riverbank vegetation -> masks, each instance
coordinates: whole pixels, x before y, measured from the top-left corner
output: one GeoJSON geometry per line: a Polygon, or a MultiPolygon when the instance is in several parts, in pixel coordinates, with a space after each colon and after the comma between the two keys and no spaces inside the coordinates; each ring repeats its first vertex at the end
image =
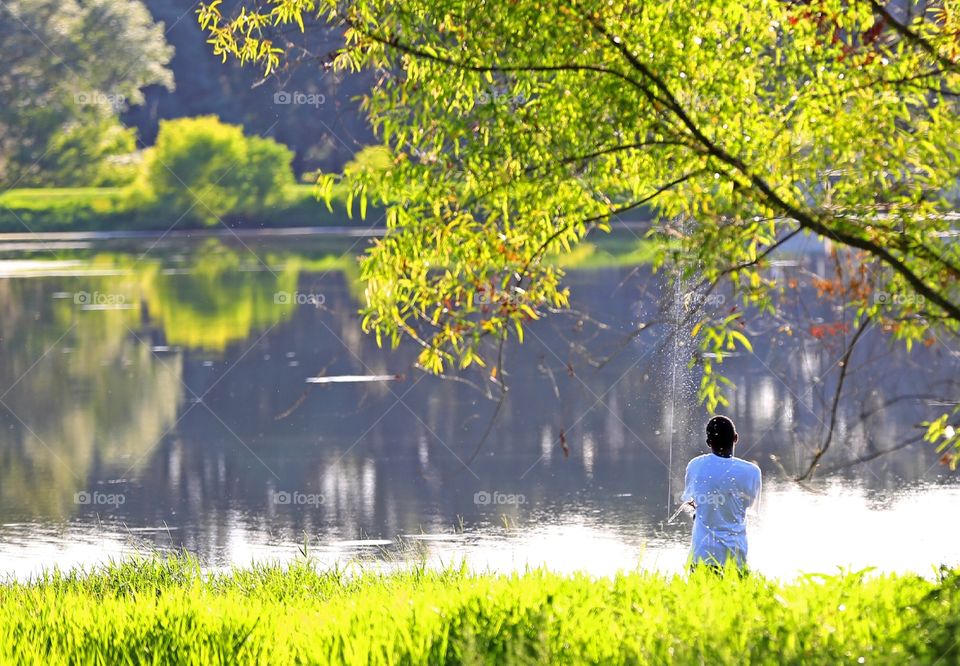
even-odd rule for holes
{"type": "MultiPolygon", "coordinates": [[[[16,189],[0,194],[0,233],[20,233],[137,230],[197,229],[209,226],[209,219],[219,225],[217,218],[197,213],[173,213],[175,209],[135,204],[137,192],[130,188],[109,187],[105,188],[58,188],[16,189]]],[[[331,211],[317,201],[312,184],[292,184],[277,194],[278,201],[270,208],[251,213],[239,211],[228,213],[220,218],[231,228],[331,226],[355,224],[348,216],[342,206],[334,202],[331,211]]]]}
{"type": "MultiPolygon", "coordinates": [[[[212,116],[162,121],[155,146],[140,152],[127,168],[127,182],[121,186],[13,189],[0,193],[0,232],[13,232],[192,229],[226,224],[232,227],[282,227],[347,225],[352,223],[348,202],[351,193],[342,185],[331,192],[329,206],[319,201],[314,183],[296,183],[292,167],[293,151],[271,139],[245,135],[241,127],[224,123],[212,116]]],[[[361,151],[346,165],[344,172],[385,168],[382,149],[371,148],[361,151]]],[[[363,223],[367,226],[378,223],[375,215],[363,223]]]]}
{"type": "Polygon", "coordinates": [[[28,663],[138,663],[146,653],[159,661],[183,663],[334,663],[357,664],[529,663],[957,663],[960,632],[960,572],[943,572],[934,582],[914,576],[810,575],[790,583],[778,583],[756,575],[744,578],[697,573],[688,578],[641,572],[624,573],[612,579],[557,575],[539,570],[516,575],[474,574],[465,569],[434,571],[419,568],[388,574],[342,570],[321,572],[305,561],[283,569],[269,565],[205,576],[193,559],[137,559],[86,573],[50,573],[30,583],[9,583],[0,588],[0,659],[28,663]]]}

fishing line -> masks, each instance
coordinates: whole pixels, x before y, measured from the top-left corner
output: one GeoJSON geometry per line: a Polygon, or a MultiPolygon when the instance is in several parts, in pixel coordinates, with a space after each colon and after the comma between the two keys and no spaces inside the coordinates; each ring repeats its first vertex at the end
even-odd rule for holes
{"type": "Polygon", "coordinates": [[[674,285],[674,300],[673,309],[674,319],[672,367],[671,392],[671,403],[670,432],[668,454],[668,491],[666,505],[666,513],[670,514],[673,499],[672,486],[672,465],[674,442],[676,403],[676,372],[679,338],[679,332],[680,322],[679,318],[680,304],[680,285],[681,275],[678,265],[674,285]]]}

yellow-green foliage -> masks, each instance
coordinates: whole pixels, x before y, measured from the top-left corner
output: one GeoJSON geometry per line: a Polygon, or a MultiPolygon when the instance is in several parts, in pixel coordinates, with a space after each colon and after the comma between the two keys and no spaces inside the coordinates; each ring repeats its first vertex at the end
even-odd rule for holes
{"type": "Polygon", "coordinates": [[[191,214],[211,225],[227,215],[257,212],[283,202],[285,191],[295,184],[291,167],[293,152],[271,139],[254,136],[245,136],[241,127],[223,123],[213,116],[162,121],[155,146],[148,151],[141,180],[139,186],[153,205],[165,208],[175,215],[191,214]]]}
{"type": "Polygon", "coordinates": [[[348,576],[342,571],[320,573],[304,562],[282,569],[268,566],[205,577],[191,559],[146,559],[110,566],[91,574],[51,574],[34,583],[0,586],[0,659],[30,663],[266,663],[407,664],[479,663],[728,664],[957,663],[960,572],[945,573],[937,583],[913,576],[864,578],[861,574],[807,577],[786,585],[755,576],[722,578],[704,571],[687,578],[628,572],[612,579],[557,575],[538,570],[511,576],[471,574],[464,570],[428,571],[420,568],[389,575],[366,573],[348,576]]]}
{"type": "Polygon", "coordinates": [[[393,161],[390,151],[385,146],[375,145],[364,147],[355,154],[349,163],[346,164],[343,170],[344,176],[350,176],[364,172],[383,173],[389,170],[393,161]]]}
{"type": "MultiPolygon", "coordinates": [[[[367,70],[376,82],[362,106],[393,159],[387,172],[321,178],[321,192],[329,197],[337,183],[349,186],[362,214],[368,200],[386,207],[387,236],[362,261],[365,290],[364,326],[381,341],[412,337],[421,345],[420,366],[434,372],[500,358],[498,340],[515,335],[521,342],[526,324],[569,302],[561,268],[543,258],[572,252],[590,230],[645,209],[657,211],[650,238],[660,246],[653,256],[677,265],[676,275],[726,285],[732,304],[767,313],[781,305],[782,285],[767,273],[769,253],[799,233],[817,235],[856,252],[859,270],[838,277],[849,312],[909,345],[960,335],[960,244],[954,239],[960,124],[960,14],[956,0],[935,0],[898,13],[883,2],[740,0],[648,2],[597,0],[484,3],[482,11],[465,11],[462,0],[249,0],[227,3],[211,0],[197,10],[214,54],[271,70],[298,60],[324,29],[343,31],[343,44],[331,60],[335,71],[367,70]]],[[[751,349],[739,321],[709,312],[699,320],[697,353],[716,360],[702,365],[701,399],[710,411],[723,403],[720,362],[733,351],[751,349]]],[[[960,427],[933,429],[927,438],[960,448],[960,427]]]]}

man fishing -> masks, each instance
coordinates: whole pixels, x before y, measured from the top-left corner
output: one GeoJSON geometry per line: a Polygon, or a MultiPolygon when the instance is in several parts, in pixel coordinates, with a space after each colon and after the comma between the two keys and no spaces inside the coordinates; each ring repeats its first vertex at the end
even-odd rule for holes
{"type": "Polygon", "coordinates": [[[692,568],[702,563],[720,569],[732,558],[740,570],[745,570],[747,557],[746,512],[759,499],[761,488],[761,472],[757,465],[733,456],[735,446],[739,438],[732,420],[725,416],[715,416],[706,424],[706,441],[712,452],[695,457],[687,465],[682,500],[695,511],[692,534],[691,563],[692,568]]]}

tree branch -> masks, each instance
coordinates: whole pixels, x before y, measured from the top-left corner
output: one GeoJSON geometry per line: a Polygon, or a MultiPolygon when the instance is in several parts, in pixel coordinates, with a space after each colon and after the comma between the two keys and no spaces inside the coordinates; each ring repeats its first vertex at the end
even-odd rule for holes
{"type": "Polygon", "coordinates": [[[848,462],[839,464],[824,470],[823,474],[828,474],[860,464],[868,462],[886,454],[900,450],[923,440],[924,433],[919,434],[887,449],[883,449],[848,462]]]}
{"type": "Polygon", "coordinates": [[[571,223],[559,228],[540,245],[519,273],[518,286],[522,283],[522,279],[533,262],[539,260],[550,244],[576,224],[589,225],[632,210],[649,202],[664,192],[704,172],[702,168],[687,173],[657,188],[654,192],[647,196],[613,210],[571,223]]]}
{"type": "Polygon", "coordinates": [[[859,339],[868,327],[869,320],[865,315],[861,320],[840,362],[841,368],[834,396],[828,433],[823,445],[817,450],[806,471],[794,480],[801,482],[807,480],[813,473],[820,460],[830,447],[834,436],[837,420],[840,400],[845,379],[848,372],[850,358],[859,339]]]}
{"type": "Polygon", "coordinates": [[[885,6],[876,0],[867,0],[874,11],[882,16],[884,20],[892,26],[894,30],[907,40],[915,45],[938,61],[942,65],[948,69],[956,70],[958,64],[945,56],[932,44],[926,39],[912,30],[906,25],[895,19],[885,6]]]}
{"type": "Polygon", "coordinates": [[[503,405],[507,394],[508,388],[503,378],[504,377],[502,365],[503,361],[503,352],[505,343],[507,336],[505,329],[501,336],[498,348],[497,369],[501,391],[500,396],[495,406],[494,411],[490,418],[484,432],[471,455],[464,464],[464,469],[470,469],[470,465],[474,462],[491,433],[497,417],[503,405]]]}
{"type": "Polygon", "coordinates": [[[842,230],[830,228],[827,224],[813,215],[787,202],[762,178],[754,174],[742,160],[732,155],[708,138],[677,101],[664,81],[654,73],[632,53],[621,38],[611,35],[597,20],[593,20],[596,29],[607,38],[610,42],[636,70],[649,79],[662,96],[665,104],[703,147],[707,153],[736,170],[757,190],[770,205],[796,220],[800,225],[822,236],[831,238],[843,244],[865,250],[887,264],[907,280],[916,291],[939,306],[955,320],[960,323],[960,306],[948,300],[938,291],[928,285],[901,260],[880,245],[854,234],[842,230]]]}
{"type": "Polygon", "coordinates": [[[593,72],[613,76],[622,80],[641,90],[646,89],[640,82],[619,71],[597,65],[581,64],[538,65],[532,64],[510,65],[497,65],[481,64],[459,61],[406,44],[394,37],[387,37],[369,32],[347,17],[341,15],[341,19],[353,29],[368,38],[383,45],[391,47],[403,53],[427,60],[447,65],[462,70],[482,73],[545,72],[593,72]]]}

